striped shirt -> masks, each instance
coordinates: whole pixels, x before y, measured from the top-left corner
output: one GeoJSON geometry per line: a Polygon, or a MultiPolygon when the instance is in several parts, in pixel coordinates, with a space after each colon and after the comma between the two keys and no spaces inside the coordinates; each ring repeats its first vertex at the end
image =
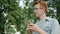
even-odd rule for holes
{"type": "MultiPolygon", "coordinates": [[[[48,17],[47,16],[46,20],[40,21],[42,20],[37,21],[39,20],[36,21],[36,25],[43,29],[43,30],[47,32],[47,34],[60,34],[60,30],[59,27],[60,29],[58,21],[55,19],[48,17]]],[[[33,34],[39,34],[37,32],[33,32],[33,34]]]]}

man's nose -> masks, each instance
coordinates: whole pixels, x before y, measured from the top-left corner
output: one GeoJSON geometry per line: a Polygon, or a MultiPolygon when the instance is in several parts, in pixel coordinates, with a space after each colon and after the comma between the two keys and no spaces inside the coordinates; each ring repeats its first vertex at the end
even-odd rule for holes
{"type": "Polygon", "coordinates": [[[36,10],[33,11],[36,12],[36,10]]]}

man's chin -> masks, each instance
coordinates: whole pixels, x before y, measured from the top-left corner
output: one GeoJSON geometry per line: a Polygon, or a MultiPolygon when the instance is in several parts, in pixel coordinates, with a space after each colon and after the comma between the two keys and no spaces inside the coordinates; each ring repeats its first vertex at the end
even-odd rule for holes
{"type": "Polygon", "coordinates": [[[36,17],[39,17],[37,14],[36,17]]]}

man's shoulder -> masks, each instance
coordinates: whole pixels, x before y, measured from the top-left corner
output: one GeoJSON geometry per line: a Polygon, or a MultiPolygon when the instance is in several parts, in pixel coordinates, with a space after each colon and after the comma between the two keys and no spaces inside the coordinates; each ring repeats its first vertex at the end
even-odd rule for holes
{"type": "Polygon", "coordinates": [[[57,21],[57,19],[55,18],[47,17],[47,20],[52,21],[57,21]]]}
{"type": "Polygon", "coordinates": [[[59,25],[59,23],[57,19],[55,18],[48,17],[48,22],[52,24],[59,25]]]}

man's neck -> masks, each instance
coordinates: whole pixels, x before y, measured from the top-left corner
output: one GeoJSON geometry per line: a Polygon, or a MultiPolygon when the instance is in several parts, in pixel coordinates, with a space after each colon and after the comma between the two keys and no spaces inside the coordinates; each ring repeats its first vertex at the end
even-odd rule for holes
{"type": "Polygon", "coordinates": [[[46,15],[44,14],[43,14],[39,17],[41,21],[42,20],[45,20],[46,19],[46,15]]]}

